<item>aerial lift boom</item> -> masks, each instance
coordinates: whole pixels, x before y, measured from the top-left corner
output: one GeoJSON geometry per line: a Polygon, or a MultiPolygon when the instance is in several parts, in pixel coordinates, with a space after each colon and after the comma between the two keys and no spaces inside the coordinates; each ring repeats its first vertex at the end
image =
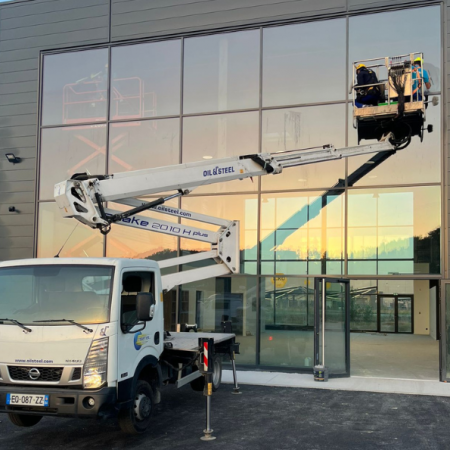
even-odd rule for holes
{"type": "Polygon", "coordinates": [[[72,178],[55,185],[54,195],[59,208],[64,217],[76,219],[84,224],[105,234],[109,232],[113,223],[121,225],[209,243],[211,247],[209,251],[166,260],[159,262],[160,267],[165,268],[213,258],[218,264],[163,276],[163,288],[167,290],[184,283],[239,272],[239,222],[222,219],[177,208],[165,207],[164,203],[171,199],[189,194],[197,187],[216,183],[272,174],[278,175],[286,168],[314,163],[330,161],[347,157],[370,154],[395,154],[395,146],[387,139],[373,144],[337,149],[330,145],[310,149],[247,155],[106,175],[74,174],[72,178]],[[138,214],[146,210],[218,226],[216,231],[152,218],[138,214]],[[132,207],[128,211],[122,212],[107,207],[105,203],[111,201],[132,207]],[[175,193],[150,201],[138,199],[138,197],[170,192],[175,193]]]}

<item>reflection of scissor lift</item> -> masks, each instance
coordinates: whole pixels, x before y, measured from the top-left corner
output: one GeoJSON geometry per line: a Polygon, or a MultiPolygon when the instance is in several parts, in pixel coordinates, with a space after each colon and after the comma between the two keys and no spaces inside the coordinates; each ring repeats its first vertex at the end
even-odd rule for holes
{"type": "MultiPolygon", "coordinates": [[[[99,79],[98,80],[86,81],[64,85],[63,92],[63,124],[71,124],[105,121],[107,98],[108,93],[105,80],[99,79]]],[[[113,79],[111,85],[111,120],[137,119],[156,116],[156,96],[154,92],[145,92],[144,82],[138,77],[132,77],[128,78],[123,78],[113,79]]]]}
{"type": "MultiPolygon", "coordinates": [[[[423,140],[424,124],[426,117],[426,106],[425,84],[421,78],[420,73],[416,71],[416,77],[413,79],[414,61],[417,57],[422,58],[422,53],[410,53],[412,54],[392,57],[370,59],[363,61],[358,61],[353,64],[353,104],[355,105],[357,91],[372,86],[378,86],[381,92],[381,102],[376,106],[365,106],[361,108],[353,107],[354,126],[358,133],[358,143],[364,139],[373,139],[380,140],[388,136],[396,148],[403,148],[410,144],[412,136],[418,136],[423,140]],[[375,84],[357,86],[356,75],[356,67],[361,63],[376,73],[379,82],[375,84]],[[419,87],[413,91],[414,84],[419,87]],[[385,80],[379,77],[384,74],[385,80]]],[[[428,125],[427,131],[432,132],[432,125],[428,125]]]]}
{"type": "MultiPolygon", "coordinates": [[[[65,85],[63,89],[63,124],[84,124],[90,122],[104,122],[106,113],[108,93],[106,83],[102,78],[94,80],[78,82],[65,85]]],[[[140,119],[144,117],[151,117],[156,116],[156,94],[152,92],[145,92],[144,82],[138,77],[113,79],[111,86],[111,120],[140,119]]],[[[99,154],[106,154],[106,148],[97,144],[81,134],[75,134],[76,138],[93,149],[93,153],[68,170],[70,174],[84,167],[87,162],[99,154]]],[[[114,153],[125,144],[126,131],[114,137],[111,142],[111,153],[114,153]]],[[[128,122],[117,122],[111,126],[120,127],[140,126],[141,122],[137,120],[128,122]]],[[[120,165],[127,171],[134,167],[112,154],[112,160],[120,165]]],[[[94,127],[92,125],[78,125],[78,129],[94,127]]],[[[157,129],[157,121],[152,121],[153,129],[157,129]]]]}

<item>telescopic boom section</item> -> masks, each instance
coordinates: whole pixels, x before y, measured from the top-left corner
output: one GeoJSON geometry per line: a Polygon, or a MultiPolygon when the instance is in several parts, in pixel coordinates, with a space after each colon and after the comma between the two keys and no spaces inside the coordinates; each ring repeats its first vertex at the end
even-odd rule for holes
{"type": "Polygon", "coordinates": [[[111,223],[200,241],[211,244],[210,251],[160,262],[160,268],[213,258],[219,265],[200,269],[195,269],[163,277],[166,290],[181,283],[239,272],[239,222],[216,218],[176,208],[166,207],[164,203],[173,198],[189,194],[199,186],[272,174],[280,174],[286,168],[308,164],[330,161],[347,157],[383,152],[394,152],[395,148],[388,140],[374,144],[336,149],[331,145],[303,150],[256,154],[205,161],[106,175],[75,174],[72,178],[55,185],[54,196],[62,215],[67,218],[74,218],[86,225],[106,234],[110,231],[111,223]],[[138,215],[146,210],[210,224],[218,227],[217,231],[161,220],[138,215]],[[105,206],[106,201],[113,201],[132,208],[124,212],[109,209],[105,206]],[[158,194],[175,190],[174,194],[151,201],[140,200],[136,197],[158,194]]]}

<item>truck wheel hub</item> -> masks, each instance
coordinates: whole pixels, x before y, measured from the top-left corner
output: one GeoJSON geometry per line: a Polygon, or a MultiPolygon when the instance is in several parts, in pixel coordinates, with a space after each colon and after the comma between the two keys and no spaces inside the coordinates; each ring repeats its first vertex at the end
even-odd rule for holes
{"type": "Polygon", "coordinates": [[[134,409],[136,417],[139,420],[144,420],[150,416],[151,410],[151,401],[145,394],[141,393],[136,397],[135,402],[134,409]]]}

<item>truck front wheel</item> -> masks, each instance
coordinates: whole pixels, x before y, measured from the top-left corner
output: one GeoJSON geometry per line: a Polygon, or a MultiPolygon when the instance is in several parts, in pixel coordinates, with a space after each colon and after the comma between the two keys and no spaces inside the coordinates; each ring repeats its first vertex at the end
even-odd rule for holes
{"type": "MultiPolygon", "coordinates": [[[[221,383],[222,373],[222,360],[220,356],[214,355],[213,363],[214,367],[213,382],[213,392],[217,391],[221,383]]],[[[201,376],[190,383],[191,387],[194,391],[203,391],[205,383],[205,377],[201,376]]]]}
{"type": "Polygon", "coordinates": [[[129,434],[139,434],[145,432],[149,427],[153,410],[153,392],[149,383],[143,380],[138,380],[133,397],[133,403],[129,406],[121,409],[118,417],[119,425],[122,431],[129,434]]]}
{"type": "Polygon", "coordinates": [[[37,424],[41,420],[43,416],[39,415],[28,415],[12,413],[8,413],[9,418],[12,423],[17,426],[22,427],[31,427],[37,424]]]}

